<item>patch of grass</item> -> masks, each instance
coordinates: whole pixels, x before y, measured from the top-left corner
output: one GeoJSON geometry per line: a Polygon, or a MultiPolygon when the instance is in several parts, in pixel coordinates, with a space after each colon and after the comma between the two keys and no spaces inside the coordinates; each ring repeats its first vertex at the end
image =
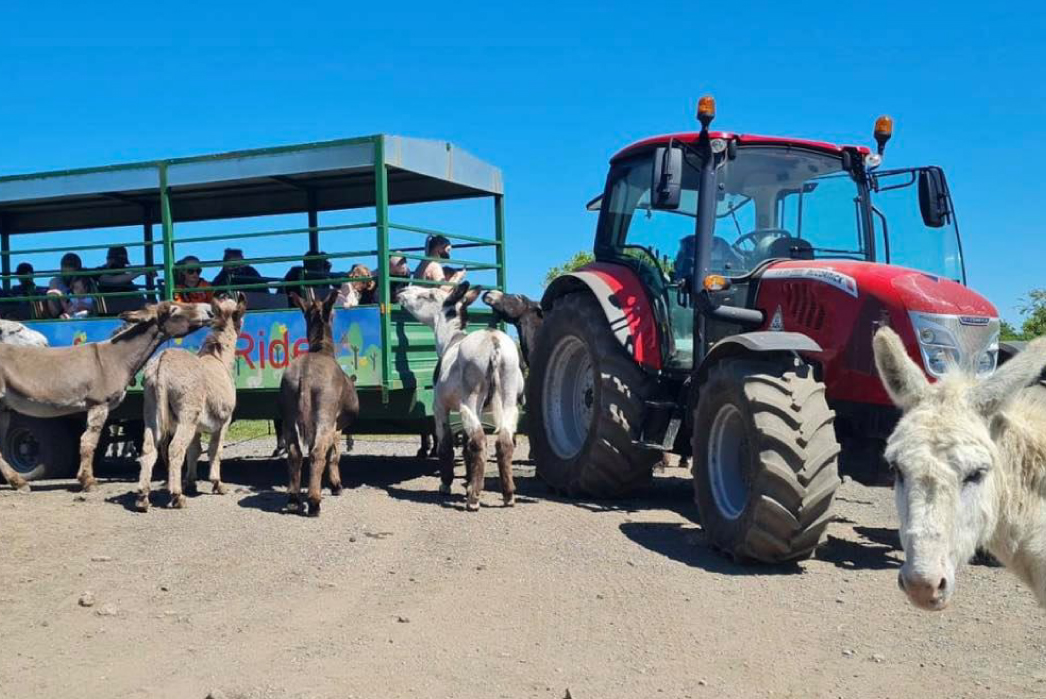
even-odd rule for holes
{"type": "Polygon", "coordinates": [[[238,442],[267,436],[275,434],[272,426],[272,422],[267,420],[238,420],[233,422],[229,429],[226,439],[226,443],[238,442]]]}

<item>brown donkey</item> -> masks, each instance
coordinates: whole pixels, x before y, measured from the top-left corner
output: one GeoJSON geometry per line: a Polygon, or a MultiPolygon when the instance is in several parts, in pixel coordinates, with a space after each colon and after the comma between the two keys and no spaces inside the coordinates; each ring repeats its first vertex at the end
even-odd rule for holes
{"type": "Polygon", "coordinates": [[[348,377],[337,363],[330,319],[338,294],[334,289],[323,302],[307,301],[292,292],[289,298],[305,315],[310,352],[294,359],[284,373],[281,381],[279,403],[289,473],[288,510],[298,512],[301,508],[300,494],[302,462],[307,457],[310,463],[308,494],[308,516],[319,516],[323,470],[329,470],[331,495],[340,495],[342,488],[339,469],[340,447],[339,432],[346,430],[358,418],[359,406],[354,377],[348,377]]]}
{"type": "MultiPolygon", "coordinates": [[[[207,305],[163,302],[119,315],[127,323],[106,341],[63,347],[35,347],[0,345],[0,442],[5,438],[11,410],[35,417],[47,418],[87,412],[87,425],[80,442],[80,465],[77,477],[85,491],[94,486],[93,465],[94,452],[110,411],[121,403],[133,378],[161,343],[173,337],[181,337],[207,324],[212,313],[207,305]]],[[[29,490],[28,484],[0,456],[0,472],[11,486],[25,493],[29,490]]]]}
{"type": "Polygon", "coordinates": [[[225,493],[220,474],[221,449],[236,403],[236,390],[232,375],[236,359],[236,346],[246,310],[246,299],[241,292],[237,300],[225,299],[211,301],[213,318],[210,331],[196,354],[177,347],[164,350],[146,365],[144,373],[144,430],[137,509],[145,513],[149,507],[149,493],[153,470],[159,452],[164,454],[168,467],[168,487],[171,494],[170,507],[181,508],[185,505],[181,474],[182,463],[186,462],[185,492],[197,493],[197,465],[201,452],[200,436],[205,432],[211,434],[208,449],[210,475],[213,493],[225,493]]]}

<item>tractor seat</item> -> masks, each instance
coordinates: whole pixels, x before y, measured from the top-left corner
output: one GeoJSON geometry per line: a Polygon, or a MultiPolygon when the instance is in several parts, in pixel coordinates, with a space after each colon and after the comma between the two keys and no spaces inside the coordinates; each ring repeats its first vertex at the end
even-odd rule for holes
{"type": "Polygon", "coordinates": [[[814,251],[813,247],[809,241],[800,238],[790,237],[782,237],[773,241],[769,247],[767,258],[781,258],[801,260],[810,260],[814,259],[814,251]]]}

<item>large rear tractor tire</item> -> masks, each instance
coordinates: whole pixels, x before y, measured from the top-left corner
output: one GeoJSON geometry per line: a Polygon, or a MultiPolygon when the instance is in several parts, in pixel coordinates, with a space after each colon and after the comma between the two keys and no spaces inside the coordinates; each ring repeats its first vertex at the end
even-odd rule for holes
{"type": "Polygon", "coordinates": [[[572,293],[560,298],[546,316],[531,356],[527,401],[530,441],[538,475],[556,490],[567,495],[615,498],[630,494],[650,481],[654,464],[661,458],[661,452],[637,446],[634,441],[639,438],[645,406],[644,402],[653,392],[654,384],[614,338],[599,303],[587,293],[572,293]]]}
{"type": "Polygon", "coordinates": [[[831,503],[840,481],[838,475],[839,448],[834,431],[834,414],[826,403],[824,385],[814,377],[812,367],[792,358],[731,358],[713,366],[701,391],[693,422],[694,486],[700,521],[710,544],[739,561],[780,563],[809,557],[820,543],[832,515],[831,503]]]}
{"type": "Polygon", "coordinates": [[[74,474],[78,466],[78,436],[69,420],[62,418],[42,419],[16,413],[11,413],[7,432],[1,447],[5,459],[26,481],[66,477],[74,474]]]}

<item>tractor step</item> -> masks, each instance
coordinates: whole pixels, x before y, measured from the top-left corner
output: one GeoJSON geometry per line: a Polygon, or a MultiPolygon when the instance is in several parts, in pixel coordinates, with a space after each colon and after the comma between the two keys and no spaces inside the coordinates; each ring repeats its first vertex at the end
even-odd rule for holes
{"type": "Polygon", "coordinates": [[[668,448],[658,443],[641,441],[639,440],[632,440],[632,445],[638,448],[640,448],[654,451],[667,452],[668,448]]]}
{"type": "Polygon", "coordinates": [[[657,410],[675,410],[677,406],[676,402],[665,400],[654,400],[653,399],[644,401],[645,406],[657,410]]]}

